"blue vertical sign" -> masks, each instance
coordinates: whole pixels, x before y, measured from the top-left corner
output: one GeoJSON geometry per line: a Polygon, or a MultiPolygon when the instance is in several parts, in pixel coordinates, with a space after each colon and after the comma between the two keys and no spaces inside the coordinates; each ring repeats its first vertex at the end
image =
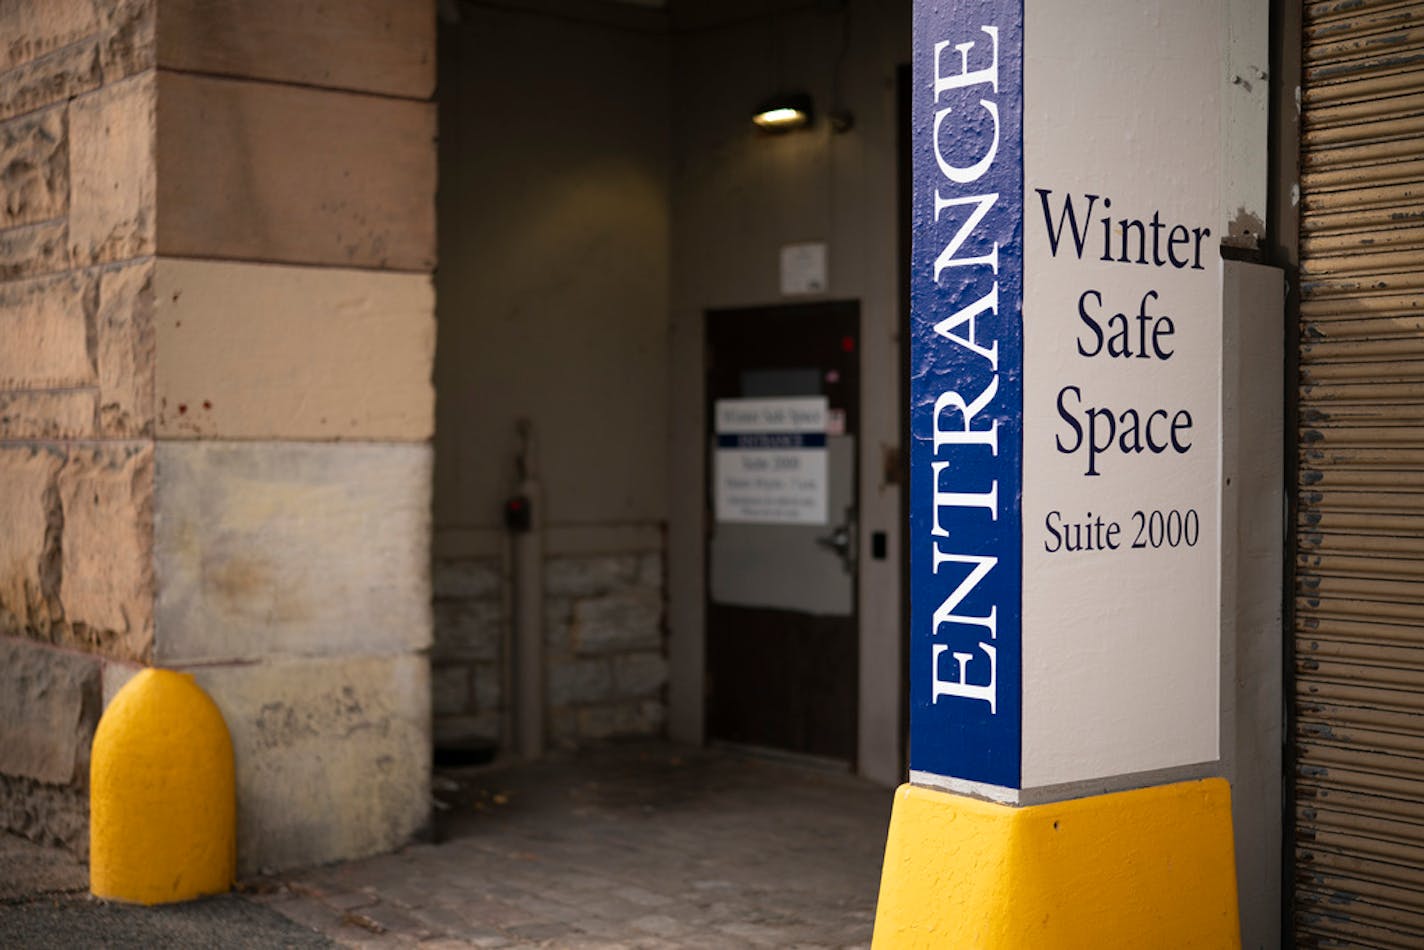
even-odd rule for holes
{"type": "Polygon", "coordinates": [[[1023,0],[921,0],[915,4],[913,62],[913,239],[911,289],[911,639],[911,771],[1018,789],[1021,777],[1021,673],[1023,301],[1023,0]]]}

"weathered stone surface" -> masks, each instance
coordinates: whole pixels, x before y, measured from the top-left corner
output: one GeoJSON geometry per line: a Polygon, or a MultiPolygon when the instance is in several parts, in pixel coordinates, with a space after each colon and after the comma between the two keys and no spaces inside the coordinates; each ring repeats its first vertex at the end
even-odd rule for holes
{"type": "Polygon", "coordinates": [[[82,859],[88,854],[88,787],[77,785],[53,785],[26,778],[0,773],[0,828],[44,844],[65,847],[82,859]]]}
{"type": "Polygon", "coordinates": [[[668,677],[668,663],[660,653],[645,652],[612,657],[615,688],[618,695],[626,697],[640,697],[656,693],[666,684],[668,677]]]}
{"type": "Polygon", "coordinates": [[[412,98],[428,98],[434,89],[435,39],[434,4],[428,0],[348,0],[334,5],[313,0],[161,0],[160,64],[169,68],[342,88],[412,98]]]}
{"type": "Polygon", "coordinates": [[[89,749],[101,709],[100,664],[97,659],[9,638],[0,638],[0,772],[62,786],[84,778],[80,773],[87,764],[89,749]]]}
{"type": "Polygon", "coordinates": [[[103,443],[72,448],[57,481],[63,521],[61,601],[66,622],[80,646],[122,659],[148,660],[154,633],[153,608],[154,577],[153,532],[154,457],[152,443],[103,443]]]}
{"type": "Polygon", "coordinates": [[[67,219],[0,231],[0,280],[10,281],[60,271],[68,267],[69,257],[67,219]]]}
{"type": "Polygon", "coordinates": [[[578,731],[581,738],[598,739],[625,736],[643,736],[659,734],[662,730],[665,717],[664,705],[656,701],[646,700],[640,702],[591,707],[578,711],[578,731]]]}
{"type": "Polygon", "coordinates": [[[54,104],[96,88],[100,81],[98,45],[95,39],[69,46],[0,76],[0,120],[54,104]]]}
{"type": "Polygon", "coordinates": [[[237,772],[239,872],[316,864],[388,851],[406,842],[427,821],[431,746],[429,666],[423,655],[265,662],[257,664],[200,667],[192,671],[222,711],[233,738],[237,772]]]}
{"type": "Polygon", "coordinates": [[[135,263],[103,271],[99,278],[99,294],[96,324],[99,395],[99,425],[104,435],[116,438],[151,436],[154,431],[155,334],[154,329],[154,259],[146,258],[135,263]]]}
{"type": "Polygon", "coordinates": [[[78,265],[114,261],[154,254],[156,218],[156,79],[150,71],[74,99],[69,108],[70,167],[71,191],[69,233],[72,260],[78,265]]]}
{"type": "Polygon", "coordinates": [[[435,341],[433,284],[428,276],[315,267],[162,259],[157,263],[157,383],[159,436],[218,438],[345,439],[422,442],[433,434],[434,394],[431,378],[435,341]],[[292,327],[300,327],[301,345],[293,345],[292,327]]]}
{"type": "Polygon", "coordinates": [[[93,434],[97,402],[97,391],[89,389],[76,390],[24,391],[10,393],[0,392],[0,440],[33,439],[68,439],[83,438],[93,434]]]}
{"type": "Polygon", "coordinates": [[[501,703],[502,695],[499,666],[490,663],[481,663],[473,666],[473,704],[480,709],[498,709],[501,703]]]}
{"type": "Polygon", "coordinates": [[[433,725],[435,745],[455,745],[475,738],[495,741],[499,739],[501,731],[500,715],[498,710],[488,710],[475,715],[466,716],[443,717],[436,720],[433,725]]]}
{"type": "Polygon", "coordinates": [[[8,0],[0,6],[0,37],[4,38],[0,46],[0,69],[11,69],[68,45],[96,32],[98,25],[92,0],[8,0]]]}
{"type": "Polygon", "coordinates": [[[639,556],[637,574],[637,583],[642,586],[653,588],[661,590],[664,585],[664,560],[662,552],[650,552],[639,556]]]}
{"type": "Polygon", "coordinates": [[[0,286],[0,349],[0,390],[75,388],[94,384],[94,375],[88,352],[88,334],[86,314],[93,310],[92,281],[81,275],[64,275],[9,283],[0,286]]]}
{"type": "Polygon", "coordinates": [[[57,591],[59,575],[59,505],[53,482],[62,464],[62,455],[55,449],[13,445],[0,447],[0,525],[5,526],[0,532],[0,632],[21,633],[37,627],[47,630],[57,591]]]}
{"type": "Polygon", "coordinates": [[[603,659],[572,659],[552,658],[548,664],[547,676],[548,690],[546,704],[557,707],[604,701],[614,694],[613,676],[608,662],[603,659]]]}
{"type": "Polygon", "coordinates": [[[638,576],[638,558],[634,555],[614,555],[586,557],[558,557],[546,559],[544,576],[545,596],[579,598],[602,594],[634,584],[638,576]]]}
{"type": "Polygon", "coordinates": [[[157,0],[105,0],[97,5],[102,23],[100,50],[104,82],[110,83],[156,66],[157,58],[156,30],[157,0]]]}
{"type": "Polygon", "coordinates": [[[433,565],[433,591],[436,599],[481,599],[498,601],[503,595],[503,577],[500,560],[496,559],[456,559],[438,558],[433,565]]]}
{"type": "Polygon", "coordinates": [[[0,200],[0,226],[13,227],[56,218],[66,214],[69,185],[66,142],[65,113],[62,108],[52,108],[0,124],[0,200]]]}
{"type": "Polygon", "coordinates": [[[572,623],[574,642],[578,652],[586,654],[659,647],[661,641],[662,601],[659,592],[647,589],[631,589],[624,592],[578,601],[574,606],[572,623]]]}
{"type": "Polygon", "coordinates": [[[103,663],[102,678],[102,692],[103,706],[105,710],[114,697],[128,681],[146,666],[140,664],[106,659],[103,663]]]}
{"type": "Polygon", "coordinates": [[[432,670],[432,687],[434,716],[441,717],[465,713],[470,703],[470,669],[466,664],[451,666],[434,666],[432,670]]]}
{"type": "Polygon", "coordinates": [[[436,601],[434,605],[435,630],[434,635],[434,653],[442,657],[490,660],[498,658],[504,626],[503,610],[500,602],[482,601],[436,601]]]}
{"type": "Polygon", "coordinates": [[[168,662],[425,649],[430,645],[432,624],[429,576],[429,496],[431,453],[429,445],[332,443],[223,442],[160,442],[155,551],[159,582],[156,656],[168,662]]]}
{"type": "Polygon", "coordinates": [[[554,653],[568,652],[572,649],[571,636],[571,626],[573,607],[573,601],[565,597],[545,597],[544,602],[543,618],[544,624],[544,641],[547,648],[554,653]]]}
{"type": "Polygon", "coordinates": [[[435,263],[434,195],[436,179],[435,110],[429,103],[257,82],[229,80],[158,71],[163,108],[158,112],[159,250],[175,256],[320,264],[411,271],[430,271],[435,263]]]}

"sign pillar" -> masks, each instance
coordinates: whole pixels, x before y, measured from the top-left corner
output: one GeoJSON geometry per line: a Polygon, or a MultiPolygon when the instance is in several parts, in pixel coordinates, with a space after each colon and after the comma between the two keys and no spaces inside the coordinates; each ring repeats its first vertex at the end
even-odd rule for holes
{"type": "Polygon", "coordinates": [[[1237,940],[1229,794],[1219,775],[1221,400],[1222,330],[1219,199],[1222,0],[915,0],[913,102],[914,227],[911,284],[911,500],[910,783],[897,792],[876,929],[877,945],[936,943],[955,946],[1180,945],[1184,934],[1214,947],[1237,940]]]}

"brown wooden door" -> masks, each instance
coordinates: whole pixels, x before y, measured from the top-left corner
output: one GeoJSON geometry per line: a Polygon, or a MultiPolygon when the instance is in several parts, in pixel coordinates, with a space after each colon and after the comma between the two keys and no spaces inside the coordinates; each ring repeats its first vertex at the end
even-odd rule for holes
{"type": "Polygon", "coordinates": [[[859,307],[854,301],[712,311],[707,314],[708,371],[707,390],[707,721],[709,738],[854,762],[856,756],[858,663],[856,602],[859,307]]]}

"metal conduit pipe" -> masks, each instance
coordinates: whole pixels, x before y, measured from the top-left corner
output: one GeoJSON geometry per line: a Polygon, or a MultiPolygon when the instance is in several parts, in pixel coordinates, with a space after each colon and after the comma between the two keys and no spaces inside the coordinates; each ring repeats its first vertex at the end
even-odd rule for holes
{"type": "Polygon", "coordinates": [[[511,523],[512,538],[511,581],[513,592],[513,678],[515,685],[515,732],[519,755],[526,760],[539,759],[544,749],[543,574],[542,514],[541,486],[538,476],[536,442],[532,422],[521,418],[517,424],[520,443],[517,459],[518,494],[511,504],[518,502],[525,506],[526,523],[517,528],[511,523]]]}

